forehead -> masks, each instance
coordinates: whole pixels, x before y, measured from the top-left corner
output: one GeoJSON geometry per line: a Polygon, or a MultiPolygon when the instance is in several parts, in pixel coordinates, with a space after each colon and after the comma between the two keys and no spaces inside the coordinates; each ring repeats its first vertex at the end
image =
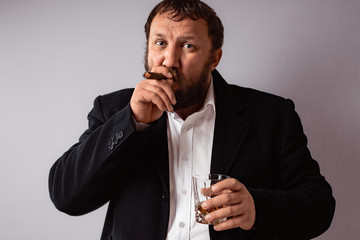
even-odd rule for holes
{"type": "Polygon", "coordinates": [[[165,35],[177,36],[188,35],[192,35],[200,39],[209,38],[208,31],[208,27],[206,21],[202,19],[193,20],[189,18],[186,18],[180,21],[177,21],[170,18],[168,12],[163,14],[159,14],[155,16],[151,24],[150,31],[150,35],[158,34],[165,35]]]}

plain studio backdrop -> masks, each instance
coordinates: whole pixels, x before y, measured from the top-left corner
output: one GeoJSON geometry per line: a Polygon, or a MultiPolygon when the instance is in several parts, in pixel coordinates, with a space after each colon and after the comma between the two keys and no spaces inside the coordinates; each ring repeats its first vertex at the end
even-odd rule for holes
{"type": "MultiPolygon", "coordinates": [[[[75,0],[56,1],[52,0],[0,0],[0,154],[0,239],[5,240],[59,240],[78,239],[95,240],[100,238],[106,210],[106,206],[84,216],[71,217],[56,210],[49,198],[47,182],[50,167],[78,138],[87,127],[87,115],[96,96],[127,87],[134,87],[142,78],[145,41],[143,26],[150,11],[158,1],[150,0],[116,1],[112,0],[95,1],[75,0]]],[[[228,82],[269,92],[293,99],[309,140],[309,147],[314,158],[319,162],[322,173],[332,186],[337,205],[335,216],[330,229],[317,240],[359,239],[360,199],[359,183],[360,151],[360,0],[354,0],[212,0],[205,1],[216,10],[225,27],[225,39],[223,57],[218,69],[228,82]]]]}

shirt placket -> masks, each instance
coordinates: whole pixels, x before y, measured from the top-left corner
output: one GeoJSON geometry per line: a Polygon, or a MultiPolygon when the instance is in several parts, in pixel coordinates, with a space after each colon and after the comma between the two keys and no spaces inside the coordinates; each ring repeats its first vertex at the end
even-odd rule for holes
{"type": "Polygon", "coordinates": [[[191,194],[191,187],[192,165],[192,148],[193,130],[193,126],[189,123],[185,122],[181,129],[180,137],[179,162],[180,162],[179,166],[181,174],[181,181],[178,181],[176,190],[179,197],[178,200],[178,204],[182,206],[183,214],[180,213],[181,219],[179,219],[177,224],[181,229],[181,235],[182,235],[181,239],[189,239],[190,221],[189,215],[191,208],[189,198],[191,194]]]}

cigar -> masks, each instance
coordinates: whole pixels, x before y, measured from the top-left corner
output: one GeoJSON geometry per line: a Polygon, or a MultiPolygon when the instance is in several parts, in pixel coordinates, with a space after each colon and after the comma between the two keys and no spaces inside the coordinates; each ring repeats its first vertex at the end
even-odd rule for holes
{"type": "Polygon", "coordinates": [[[154,72],[145,72],[143,75],[143,77],[147,79],[151,79],[158,80],[167,79],[163,74],[154,72]]]}

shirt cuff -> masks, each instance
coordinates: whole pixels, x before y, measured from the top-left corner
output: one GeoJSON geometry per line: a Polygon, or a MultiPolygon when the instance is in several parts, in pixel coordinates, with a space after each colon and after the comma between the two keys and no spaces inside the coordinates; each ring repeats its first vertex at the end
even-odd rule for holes
{"type": "Polygon", "coordinates": [[[152,125],[150,124],[149,124],[137,122],[133,116],[132,114],[131,116],[132,121],[134,128],[135,126],[136,131],[144,131],[152,125]]]}

